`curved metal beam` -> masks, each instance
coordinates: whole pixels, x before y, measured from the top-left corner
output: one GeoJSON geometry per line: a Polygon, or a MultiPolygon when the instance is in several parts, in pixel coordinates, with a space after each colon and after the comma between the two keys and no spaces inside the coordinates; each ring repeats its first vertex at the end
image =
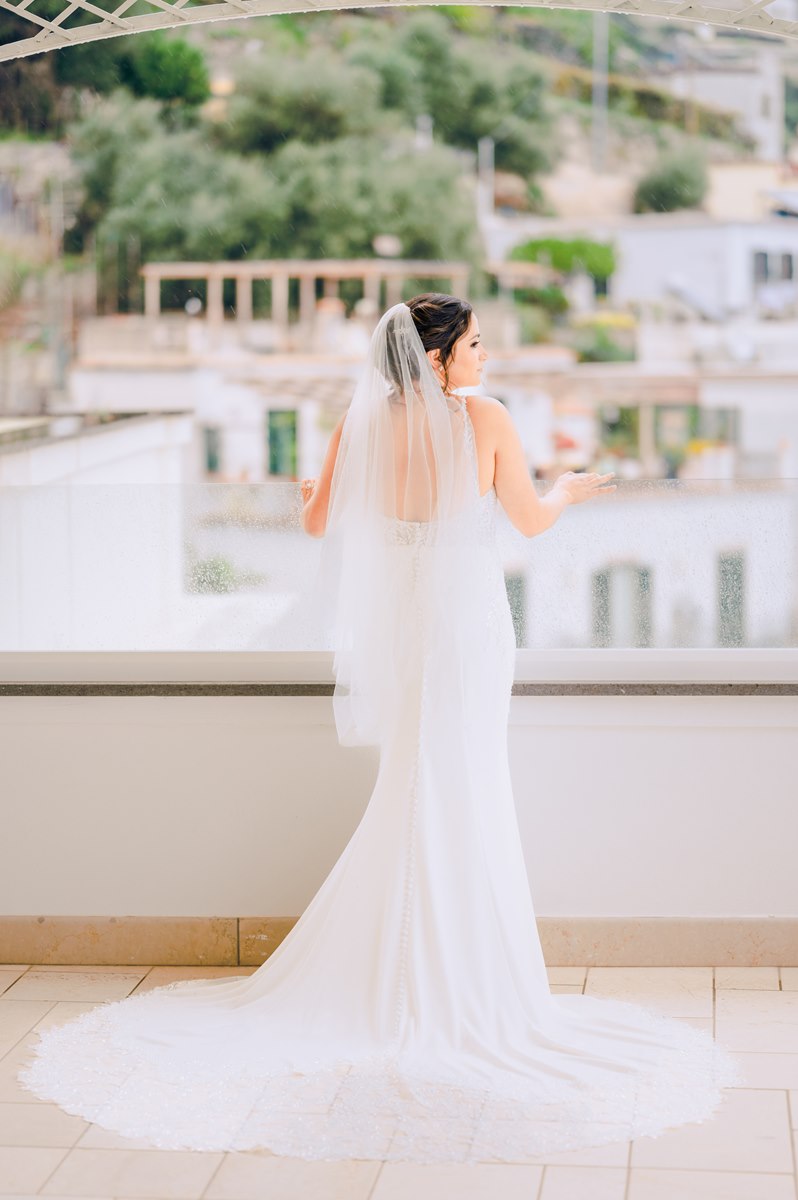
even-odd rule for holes
{"type": "MultiPolygon", "coordinates": [[[[102,8],[90,0],[62,0],[62,9],[56,17],[47,20],[31,10],[34,0],[0,0],[0,6],[31,23],[30,35],[0,45],[0,61],[6,61],[68,46],[150,30],[179,27],[196,23],[245,18],[257,15],[382,7],[417,6],[417,0],[351,0],[344,5],[330,0],[211,0],[145,0],[152,12],[134,16],[125,15],[141,0],[121,0],[112,7],[102,8]],[[90,24],[67,25],[78,11],[90,14],[94,19],[90,24]]],[[[540,0],[534,7],[613,12],[708,24],[798,40],[798,21],[771,16],[767,10],[776,0],[721,0],[707,4],[683,0],[578,0],[574,4],[564,0],[540,0]]],[[[505,0],[504,7],[528,7],[528,0],[505,0]]],[[[491,0],[462,0],[467,5],[483,6],[491,0]]],[[[433,5],[447,0],[426,0],[433,5]]]]}

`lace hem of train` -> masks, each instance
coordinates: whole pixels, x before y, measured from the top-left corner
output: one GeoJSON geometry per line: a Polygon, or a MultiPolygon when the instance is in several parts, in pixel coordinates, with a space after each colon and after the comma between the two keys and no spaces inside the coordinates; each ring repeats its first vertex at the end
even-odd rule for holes
{"type": "Polygon", "coordinates": [[[102,1005],[62,1025],[45,1029],[33,1049],[35,1058],[17,1074],[21,1083],[40,1098],[126,1137],[145,1139],[158,1148],[216,1151],[264,1149],[280,1155],[316,1160],[369,1159],[423,1163],[444,1162],[510,1161],[657,1134],[672,1126],[709,1120],[722,1099],[722,1088],[741,1083],[737,1062],[704,1031],[623,1001],[605,1000],[606,1012],[632,1020],[636,1028],[660,1036],[667,1044],[645,1070],[621,1072],[616,1087],[598,1090],[551,1080],[543,1099],[517,1081],[499,1077],[487,1087],[464,1086],[454,1078],[406,1071],[397,1057],[385,1054],[355,1063],[302,1063],[301,1073],[209,1065],[199,1060],[159,1062],[156,1048],[146,1053],[125,1044],[124,1009],[148,999],[146,994],[102,1005]]]}

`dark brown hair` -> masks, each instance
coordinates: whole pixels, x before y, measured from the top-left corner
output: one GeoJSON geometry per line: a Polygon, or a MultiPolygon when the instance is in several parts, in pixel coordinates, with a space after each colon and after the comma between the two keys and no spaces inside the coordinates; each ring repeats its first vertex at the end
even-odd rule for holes
{"type": "Polygon", "coordinates": [[[439,349],[441,366],[444,374],[444,392],[449,390],[448,365],[452,358],[454,345],[468,330],[473,309],[468,301],[444,293],[421,293],[407,302],[425,351],[439,349]]]}

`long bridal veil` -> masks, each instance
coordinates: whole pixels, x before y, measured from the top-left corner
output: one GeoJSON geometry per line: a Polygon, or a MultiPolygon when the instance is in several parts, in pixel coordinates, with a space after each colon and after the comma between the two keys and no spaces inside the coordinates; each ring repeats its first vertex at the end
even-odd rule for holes
{"type": "Polygon", "coordinates": [[[321,561],[313,594],[318,616],[334,649],[334,709],[339,737],[343,744],[377,744],[395,724],[398,710],[406,701],[401,683],[422,629],[439,643],[465,613],[474,564],[468,557],[476,533],[467,516],[478,496],[475,463],[462,401],[445,396],[425,352],[408,306],[402,302],[387,311],[374,330],[367,362],[346,415],[334,469],[321,561]],[[409,559],[419,562],[412,578],[413,598],[406,593],[409,559]],[[405,548],[413,531],[413,554],[405,548]],[[423,528],[423,548],[419,546],[418,529],[423,528]]]}
{"type": "Polygon", "coordinates": [[[721,1099],[721,1088],[740,1080],[736,1063],[708,1032],[629,1003],[580,994],[550,994],[515,812],[508,759],[507,726],[516,642],[495,533],[496,492],[479,493],[473,432],[466,402],[443,395],[405,304],[387,312],[375,330],[369,360],[343,426],[317,587],[335,647],[335,717],[341,742],[379,745],[379,768],[370,801],[343,852],[288,936],[250,977],[179,982],[99,1006],[64,1024],[44,1028],[18,1078],[30,1092],[111,1130],[166,1148],[209,1150],[263,1149],[309,1159],[364,1158],[423,1162],[512,1160],[660,1132],[671,1125],[708,1119],[721,1099]]]}

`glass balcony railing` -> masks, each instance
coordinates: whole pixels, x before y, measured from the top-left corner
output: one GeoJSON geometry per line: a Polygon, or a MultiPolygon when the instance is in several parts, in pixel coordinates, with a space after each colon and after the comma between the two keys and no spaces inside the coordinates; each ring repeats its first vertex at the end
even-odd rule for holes
{"type": "MultiPolygon", "coordinates": [[[[177,651],[297,651],[326,649],[302,602],[313,582],[322,542],[302,532],[300,487],[296,483],[167,485],[105,484],[10,486],[0,489],[0,652],[177,651]]],[[[788,648],[798,647],[798,480],[692,481],[621,482],[613,495],[568,509],[553,528],[530,540],[517,533],[499,509],[499,540],[519,649],[542,651],[605,649],[788,648]]]]}

